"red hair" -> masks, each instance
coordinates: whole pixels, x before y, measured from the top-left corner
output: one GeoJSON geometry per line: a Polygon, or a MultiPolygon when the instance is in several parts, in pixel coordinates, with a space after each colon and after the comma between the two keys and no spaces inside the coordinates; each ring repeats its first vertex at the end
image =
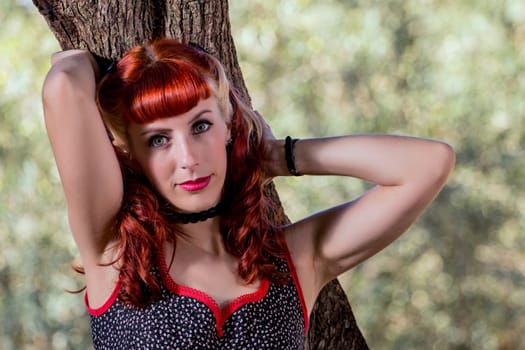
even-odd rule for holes
{"type": "MultiPolygon", "coordinates": [[[[262,126],[253,111],[245,105],[230,85],[222,66],[215,58],[202,50],[170,39],[161,39],[144,46],[137,47],[128,52],[118,63],[115,70],[107,74],[100,83],[97,95],[98,105],[104,119],[114,138],[122,144],[127,144],[127,127],[130,122],[145,123],[187,112],[201,100],[213,95],[217,98],[221,111],[229,123],[233,142],[228,152],[227,171],[221,202],[224,208],[220,223],[221,232],[227,252],[239,259],[238,272],[240,277],[248,283],[260,278],[267,278],[276,283],[284,283],[289,275],[275,270],[274,259],[284,257],[285,243],[275,220],[276,204],[264,195],[264,180],[261,167],[262,147],[262,126]]],[[[177,235],[166,211],[172,210],[171,205],[157,194],[140,171],[116,148],[121,164],[124,182],[124,192],[123,205],[116,220],[115,231],[119,241],[119,252],[118,263],[122,287],[120,298],[124,301],[139,306],[147,305],[160,295],[161,280],[151,272],[165,243],[169,241],[175,245],[177,235]]]]}

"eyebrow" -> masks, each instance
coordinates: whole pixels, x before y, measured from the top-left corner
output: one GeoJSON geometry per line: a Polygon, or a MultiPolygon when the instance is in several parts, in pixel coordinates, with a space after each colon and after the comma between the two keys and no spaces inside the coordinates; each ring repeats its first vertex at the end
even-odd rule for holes
{"type": "Polygon", "coordinates": [[[164,133],[169,131],[169,129],[163,128],[150,128],[152,129],[148,129],[140,133],[140,136],[143,136],[152,133],[164,133]]]}
{"type": "MultiPolygon", "coordinates": [[[[203,109],[190,119],[187,124],[190,125],[196,121],[198,119],[204,114],[210,112],[211,114],[212,110],[208,109],[203,109]]],[[[170,130],[170,129],[160,127],[158,128],[152,127],[154,128],[147,129],[140,133],[141,136],[154,132],[166,132],[170,130]]]]}
{"type": "Polygon", "coordinates": [[[201,115],[206,113],[209,112],[211,113],[212,111],[209,109],[206,109],[202,110],[195,115],[188,123],[189,124],[191,124],[196,120],[201,117],[201,115]]]}

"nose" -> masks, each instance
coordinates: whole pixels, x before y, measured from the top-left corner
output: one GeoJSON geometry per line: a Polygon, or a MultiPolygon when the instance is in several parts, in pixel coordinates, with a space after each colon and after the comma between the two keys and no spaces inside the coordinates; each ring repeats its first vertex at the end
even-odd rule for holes
{"type": "Polygon", "coordinates": [[[182,169],[192,170],[198,166],[197,150],[195,144],[190,140],[184,137],[179,143],[179,147],[177,147],[176,158],[178,160],[179,164],[182,169]]]}

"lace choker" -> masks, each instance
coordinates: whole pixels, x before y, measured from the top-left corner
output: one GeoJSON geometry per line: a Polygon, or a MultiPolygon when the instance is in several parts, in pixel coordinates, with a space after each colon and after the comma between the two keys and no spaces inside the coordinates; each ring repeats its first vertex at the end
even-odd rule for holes
{"type": "Polygon", "coordinates": [[[206,210],[198,212],[192,213],[182,213],[174,211],[170,211],[168,215],[170,219],[177,223],[187,224],[190,223],[194,223],[207,220],[208,219],[216,216],[220,214],[222,207],[221,202],[215,206],[206,210]]]}

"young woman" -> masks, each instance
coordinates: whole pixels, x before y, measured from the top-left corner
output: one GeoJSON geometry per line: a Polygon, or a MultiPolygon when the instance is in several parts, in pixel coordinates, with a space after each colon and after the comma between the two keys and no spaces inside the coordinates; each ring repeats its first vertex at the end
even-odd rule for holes
{"type": "Polygon", "coordinates": [[[75,50],[55,54],[43,90],[45,120],[67,201],[70,226],[80,252],[87,289],[85,300],[90,315],[94,344],[96,349],[298,349],[302,348],[310,311],[320,290],[327,282],[383,249],[410,226],[440,191],[453,167],[455,155],[449,145],[435,140],[388,135],[355,135],[306,140],[274,139],[258,115],[245,106],[230,85],[219,61],[202,50],[166,38],[133,49],[102,77],[93,58],[88,52],[75,50]],[[263,194],[263,187],[273,177],[295,174],[348,176],[367,180],[377,185],[358,198],[318,213],[285,227],[278,227],[272,221],[272,205],[263,194]]]}

